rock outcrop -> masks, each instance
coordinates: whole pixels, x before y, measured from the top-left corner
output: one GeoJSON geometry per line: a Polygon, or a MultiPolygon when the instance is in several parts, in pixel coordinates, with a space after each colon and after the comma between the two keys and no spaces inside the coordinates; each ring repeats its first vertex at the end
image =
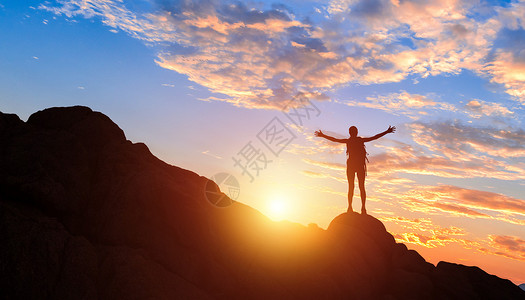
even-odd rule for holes
{"type": "Polygon", "coordinates": [[[486,273],[478,268],[442,262],[435,267],[417,253],[396,242],[380,221],[370,216],[355,214],[341,214],[334,219],[327,230],[285,222],[274,223],[252,208],[236,202],[226,207],[215,207],[204,197],[207,179],[190,171],[166,164],[152,155],[144,144],[127,141],[122,130],[107,117],[86,107],[49,108],[34,114],[24,123],[16,115],[0,113],[0,288],[5,299],[140,299],[145,298],[168,299],[235,299],[242,298],[269,299],[314,299],[525,299],[525,292],[511,282],[486,273]]]}

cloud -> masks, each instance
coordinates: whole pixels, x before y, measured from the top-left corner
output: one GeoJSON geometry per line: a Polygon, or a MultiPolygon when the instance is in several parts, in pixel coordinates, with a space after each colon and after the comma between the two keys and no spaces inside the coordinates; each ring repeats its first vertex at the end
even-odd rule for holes
{"type": "Polygon", "coordinates": [[[104,24],[125,31],[133,37],[152,43],[160,44],[161,50],[158,55],[157,63],[162,67],[187,75],[189,79],[208,88],[214,92],[226,95],[225,100],[233,104],[261,108],[282,108],[283,102],[303,93],[313,96],[320,94],[317,90],[320,86],[309,81],[310,74],[320,67],[316,62],[324,61],[327,52],[320,41],[310,36],[310,25],[301,23],[286,12],[278,9],[263,11],[252,9],[240,3],[231,4],[203,1],[165,5],[159,12],[138,14],[128,10],[123,2],[106,0],[74,0],[61,3],[60,7],[41,6],[41,8],[70,17],[78,15],[101,18],[104,24]],[[291,43],[304,45],[300,49],[291,43]]]}
{"type": "Polygon", "coordinates": [[[454,186],[444,185],[433,188],[433,192],[443,195],[471,208],[477,209],[490,210],[497,212],[504,212],[522,215],[525,216],[525,200],[518,199],[497,193],[475,190],[462,188],[454,186]]]}
{"type": "Polygon", "coordinates": [[[454,104],[431,99],[437,96],[414,94],[404,91],[399,92],[366,97],[366,101],[352,100],[335,101],[353,107],[363,107],[381,110],[396,115],[406,116],[415,121],[428,116],[435,116],[444,112],[456,113],[456,115],[461,114],[465,114],[472,118],[477,119],[484,117],[511,117],[515,114],[509,108],[499,103],[487,102],[482,100],[476,99],[471,100],[460,109],[454,104]]]}
{"type": "Polygon", "coordinates": [[[462,215],[472,217],[479,217],[490,218],[487,214],[481,213],[463,206],[447,203],[443,203],[437,202],[433,204],[433,207],[444,212],[451,212],[455,214],[456,215],[462,215]]]}
{"type": "Polygon", "coordinates": [[[404,196],[401,196],[403,205],[407,210],[415,212],[421,212],[429,215],[446,214],[459,217],[480,218],[493,219],[489,215],[476,211],[460,205],[443,202],[439,202],[443,199],[435,199],[427,198],[429,193],[426,191],[422,193],[418,191],[415,191],[404,196]]]}
{"type": "Polygon", "coordinates": [[[525,2],[521,1],[516,1],[511,3],[506,7],[495,7],[496,14],[493,21],[497,25],[494,46],[490,54],[484,67],[481,71],[487,74],[491,77],[491,81],[500,84],[504,86],[508,94],[516,97],[522,104],[525,103],[525,66],[525,54],[523,41],[525,40],[525,6],[525,2]]]}
{"type": "Polygon", "coordinates": [[[447,103],[435,101],[426,96],[417,94],[411,94],[404,91],[401,92],[375,96],[366,98],[367,102],[351,101],[343,101],[341,102],[349,106],[355,106],[364,107],[382,110],[397,115],[403,115],[415,120],[419,119],[422,116],[428,115],[428,111],[434,110],[457,111],[457,109],[454,105],[447,103]]]}
{"type": "Polygon", "coordinates": [[[495,235],[490,237],[492,241],[493,244],[498,247],[505,248],[505,249],[510,251],[519,252],[521,256],[525,257],[525,240],[523,240],[517,237],[507,236],[501,236],[495,235]]]}
{"type": "Polygon", "coordinates": [[[502,248],[507,251],[517,253],[521,258],[521,259],[525,260],[525,240],[523,240],[517,237],[511,236],[507,236],[493,235],[489,237],[491,238],[492,243],[495,247],[502,248]]]}
{"type": "Polygon", "coordinates": [[[185,35],[178,41],[181,46],[179,50],[164,50],[160,52],[157,61],[160,66],[187,75],[189,79],[208,88],[214,92],[226,95],[225,100],[235,105],[257,108],[275,108],[282,109],[289,100],[298,97],[306,97],[323,101],[323,89],[345,82],[339,78],[340,74],[328,74],[327,69],[334,67],[326,61],[335,56],[325,48],[321,40],[311,37],[312,26],[294,19],[290,14],[276,9],[264,11],[254,10],[239,3],[214,8],[207,15],[187,10],[182,14],[156,17],[159,22],[166,22],[185,35]],[[326,72],[326,77],[317,76],[318,72],[326,72]]]}
{"type": "Polygon", "coordinates": [[[458,238],[454,238],[446,235],[440,234],[434,234],[430,235],[420,234],[413,232],[406,232],[394,234],[394,237],[398,243],[404,243],[413,244],[421,246],[428,248],[433,248],[446,246],[447,244],[454,243],[458,243],[468,248],[472,248],[479,243],[468,240],[458,238]]]}
{"type": "Polygon", "coordinates": [[[409,191],[398,197],[402,199],[404,205],[413,211],[421,211],[426,213],[430,213],[438,211],[447,213],[458,216],[465,216],[473,218],[482,218],[495,219],[515,224],[524,224],[522,219],[509,218],[508,215],[525,216],[525,200],[513,198],[502,194],[484,191],[469,189],[448,185],[441,185],[437,186],[422,186],[415,190],[409,191]]]}
{"type": "Polygon", "coordinates": [[[491,81],[497,83],[504,85],[508,94],[516,97],[520,100],[522,104],[525,104],[525,61],[518,60],[513,53],[502,51],[498,51],[494,59],[484,67],[484,70],[492,76],[491,81]]]}
{"type": "Polygon", "coordinates": [[[453,226],[445,227],[441,227],[433,223],[431,219],[425,218],[412,219],[404,217],[383,216],[379,219],[387,224],[392,223],[401,227],[394,235],[397,242],[413,244],[429,248],[442,247],[452,243],[458,243],[468,248],[479,246],[479,243],[468,240],[464,238],[467,234],[463,228],[453,226]]]}
{"type": "Polygon", "coordinates": [[[312,165],[321,167],[333,170],[340,171],[346,171],[346,165],[338,163],[334,163],[317,161],[309,159],[303,159],[303,161],[307,163],[312,165]]]}
{"type": "MultiPolygon", "coordinates": [[[[473,3],[466,1],[369,1],[333,1],[327,6],[328,20],[314,22],[308,18],[301,19],[284,6],[263,8],[237,2],[223,1],[154,1],[148,6],[132,6],[125,2],[114,0],[62,0],[58,5],[42,4],[39,8],[70,17],[98,18],[113,30],[120,30],[158,49],[157,63],[162,67],[186,75],[190,80],[224,96],[215,98],[240,106],[255,108],[282,108],[285,102],[299,95],[324,100],[326,92],[350,83],[368,84],[400,81],[412,74],[424,77],[443,73],[457,74],[466,69],[491,76],[492,81],[503,84],[511,95],[523,97],[522,63],[504,51],[498,52],[493,60],[487,63],[497,33],[503,28],[520,28],[522,4],[513,4],[508,8],[493,9],[476,19],[469,15],[474,7],[473,3]]],[[[415,96],[398,101],[415,101],[407,105],[427,105],[415,96]]]]}
{"type": "Polygon", "coordinates": [[[469,111],[469,115],[474,118],[479,118],[483,116],[510,116],[515,114],[506,107],[499,103],[491,103],[480,100],[475,99],[468,102],[464,107],[469,111]]]}
{"type": "Polygon", "coordinates": [[[207,151],[202,151],[201,154],[202,154],[213,157],[214,158],[218,159],[222,159],[224,158],[220,156],[210,152],[210,150],[205,150],[207,151]]]}
{"type": "Polygon", "coordinates": [[[509,94],[517,97],[521,102],[525,101],[525,90],[524,67],[523,36],[514,39],[502,47],[500,42],[501,36],[509,36],[509,30],[523,33],[523,21],[525,17],[525,3],[521,1],[511,3],[504,7],[483,2],[450,0],[446,1],[434,0],[426,1],[333,0],[327,9],[337,21],[343,19],[360,30],[367,31],[376,38],[372,46],[363,41],[360,46],[375,51],[370,56],[376,58],[380,56],[383,62],[392,64],[403,79],[408,74],[418,74],[423,77],[440,74],[458,74],[465,68],[481,75],[488,75],[491,81],[503,85],[509,94]]]}
{"type": "Polygon", "coordinates": [[[149,43],[160,42],[166,42],[175,41],[175,35],[172,34],[169,29],[158,25],[153,22],[153,18],[146,16],[141,16],[134,12],[126,8],[122,1],[114,0],[58,0],[58,6],[51,5],[48,3],[40,4],[39,9],[46,10],[58,15],[64,15],[69,18],[80,16],[87,18],[100,18],[102,23],[114,29],[119,29],[127,33],[132,37],[149,43]]]}
{"type": "Polygon", "coordinates": [[[387,152],[375,155],[369,157],[368,172],[376,177],[379,176],[388,176],[401,173],[437,176],[447,178],[495,178],[503,180],[513,180],[525,178],[525,166],[521,165],[509,165],[504,162],[499,161],[485,157],[475,157],[470,156],[464,157],[459,156],[448,158],[433,154],[427,154],[422,150],[407,144],[401,144],[391,147],[382,146],[387,152]]]}
{"type": "Polygon", "coordinates": [[[341,9],[332,9],[338,15],[347,15],[347,22],[357,22],[361,25],[359,28],[375,34],[376,42],[380,47],[374,47],[375,51],[381,52],[383,60],[389,62],[404,75],[411,74],[419,74],[424,77],[444,73],[458,74],[462,68],[475,69],[481,67],[481,60],[488,52],[491,37],[485,25],[467,17],[471,4],[460,1],[362,1],[336,1],[337,6],[341,9]]]}
{"type": "Polygon", "coordinates": [[[481,252],[488,254],[497,255],[512,259],[518,260],[525,261],[525,240],[518,237],[512,236],[490,235],[489,238],[492,249],[483,248],[477,249],[481,252]]]}
{"type": "MultiPolygon", "coordinates": [[[[412,137],[416,143],[455,161],[462,160],[475,160],[478,158],[482,158],[486,155],[492,156],[498,158],[514,158],[525,157],[525,145],[522,140],[525,140],[525,132],[522,128],[516,129],[512,128],[500,129],[489,127],[476,127],[465,125],[457,121],[455,122],[438,122],[430,123],[416,122],[409,125],[412,137]]],[[[493,161],[489,163],[499,164],[493,161]]]]}
{"type": "Polygon", "coordinates": [[[316,178],[327,178],[335,180],[340,182],[347,183],[347,179],[342,177],[335,176],[325,173],[316,172],[307,170],[303,170],[302,173],[307,176],[309,177],[316,178]]]}
{"type": "MultiPolygon", "coordinates": [[[[420,184],[421,183],[395,185],[385,184],[383,178],[377,182],[373,181],[374,187],[374,196],[387,203],[395,203],[396,209],[403,209],[415,213],[422,213],[425,217],[444,216],[452,216],[456,217],[463,222],[466,218],[491,220],[491,222],[497,221],[520,226],[525,226],[525,215],[523,210],[525,206],[525,200],[512,197],[503,194],[464,188],[456,186],[448,185],[429,186],[420,184]]],[[[425,224],[409,224],[406,218],[400,216],[397,220],[388,220],[398,224],[406,224],[405,228],[415,228],[425,224]]]]}
{"type": "Polygon", "coordinates": [[[493,123],[498,122],[504,125],[509,119],[514,117],[515,113],[506,106],[500,103],[490,102],[477,99],[473,99],[461,106],[443,101],[435,100],[438,96],[432,94],[424,95],[409,93],[403,90],[397,93],[391,93],[366,97],[366,100],[335,100],[335,102],[354,107],[364,107],[384,111],[394,115],[408,117],[414,121],[421,120],[429,120],[438,116],[442,118],[444,114],[450,117],[463,118],[467,116],[473,119],[485,118],[493,123]]]}

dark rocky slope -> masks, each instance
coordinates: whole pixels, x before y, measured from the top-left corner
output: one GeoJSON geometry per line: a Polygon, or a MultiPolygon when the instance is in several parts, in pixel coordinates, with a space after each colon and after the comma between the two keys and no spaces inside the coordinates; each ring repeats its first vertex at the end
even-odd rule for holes
{"type": "Polygon", "coordinates": [[[25,123],[15,115],[0,113],[0,288],[3,299],[143,299],[147,298],[164,299],[241,299],[246,298],[269,299],[525,299],[525,292],[511,282],[486,273],[479,268],[441,262],[436,267],[428,263],[416,252],[396,243],[380,221],[372,217],[355,214],[341,214],[334,219],[327,230],[283,222],[272,222],[255,210],[239,203],[223,208],[214,207],[204,198],[207,179],[190,171],[166,164],[152,155],[144,144],[128,142],[122,130],[107,117],[86,107],[49,108],[34,114],[25,123]]]}

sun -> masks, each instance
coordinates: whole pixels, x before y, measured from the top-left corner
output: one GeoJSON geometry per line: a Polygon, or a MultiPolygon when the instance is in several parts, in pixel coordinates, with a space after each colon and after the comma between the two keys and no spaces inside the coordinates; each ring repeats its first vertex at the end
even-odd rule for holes
{"type": "Polygon", "coordinates": [[[282,220],[286,215],[288,211],[288,204],[286,200],[280,197],[276,197],[276,198],[271,199],[268,204],[268,216],[274,220],[282,220]]]}

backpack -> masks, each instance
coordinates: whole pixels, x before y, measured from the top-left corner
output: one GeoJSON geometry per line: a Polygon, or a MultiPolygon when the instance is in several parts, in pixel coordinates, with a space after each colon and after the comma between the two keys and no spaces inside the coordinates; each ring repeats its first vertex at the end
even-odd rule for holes
{"type": "Polygon", "coordinates": [[[366,173],[366,163],[369,162],[369,161],[367,157],[368,153],[367,153],[365,144],[364,143],[360,137],[357,137],[353,138],[349,138],[347,144],[347,150],[346,152],[349,158],[351,158],[351,161],[358,162],[364,164],[365,168],[365,175],[366,173]]]}

